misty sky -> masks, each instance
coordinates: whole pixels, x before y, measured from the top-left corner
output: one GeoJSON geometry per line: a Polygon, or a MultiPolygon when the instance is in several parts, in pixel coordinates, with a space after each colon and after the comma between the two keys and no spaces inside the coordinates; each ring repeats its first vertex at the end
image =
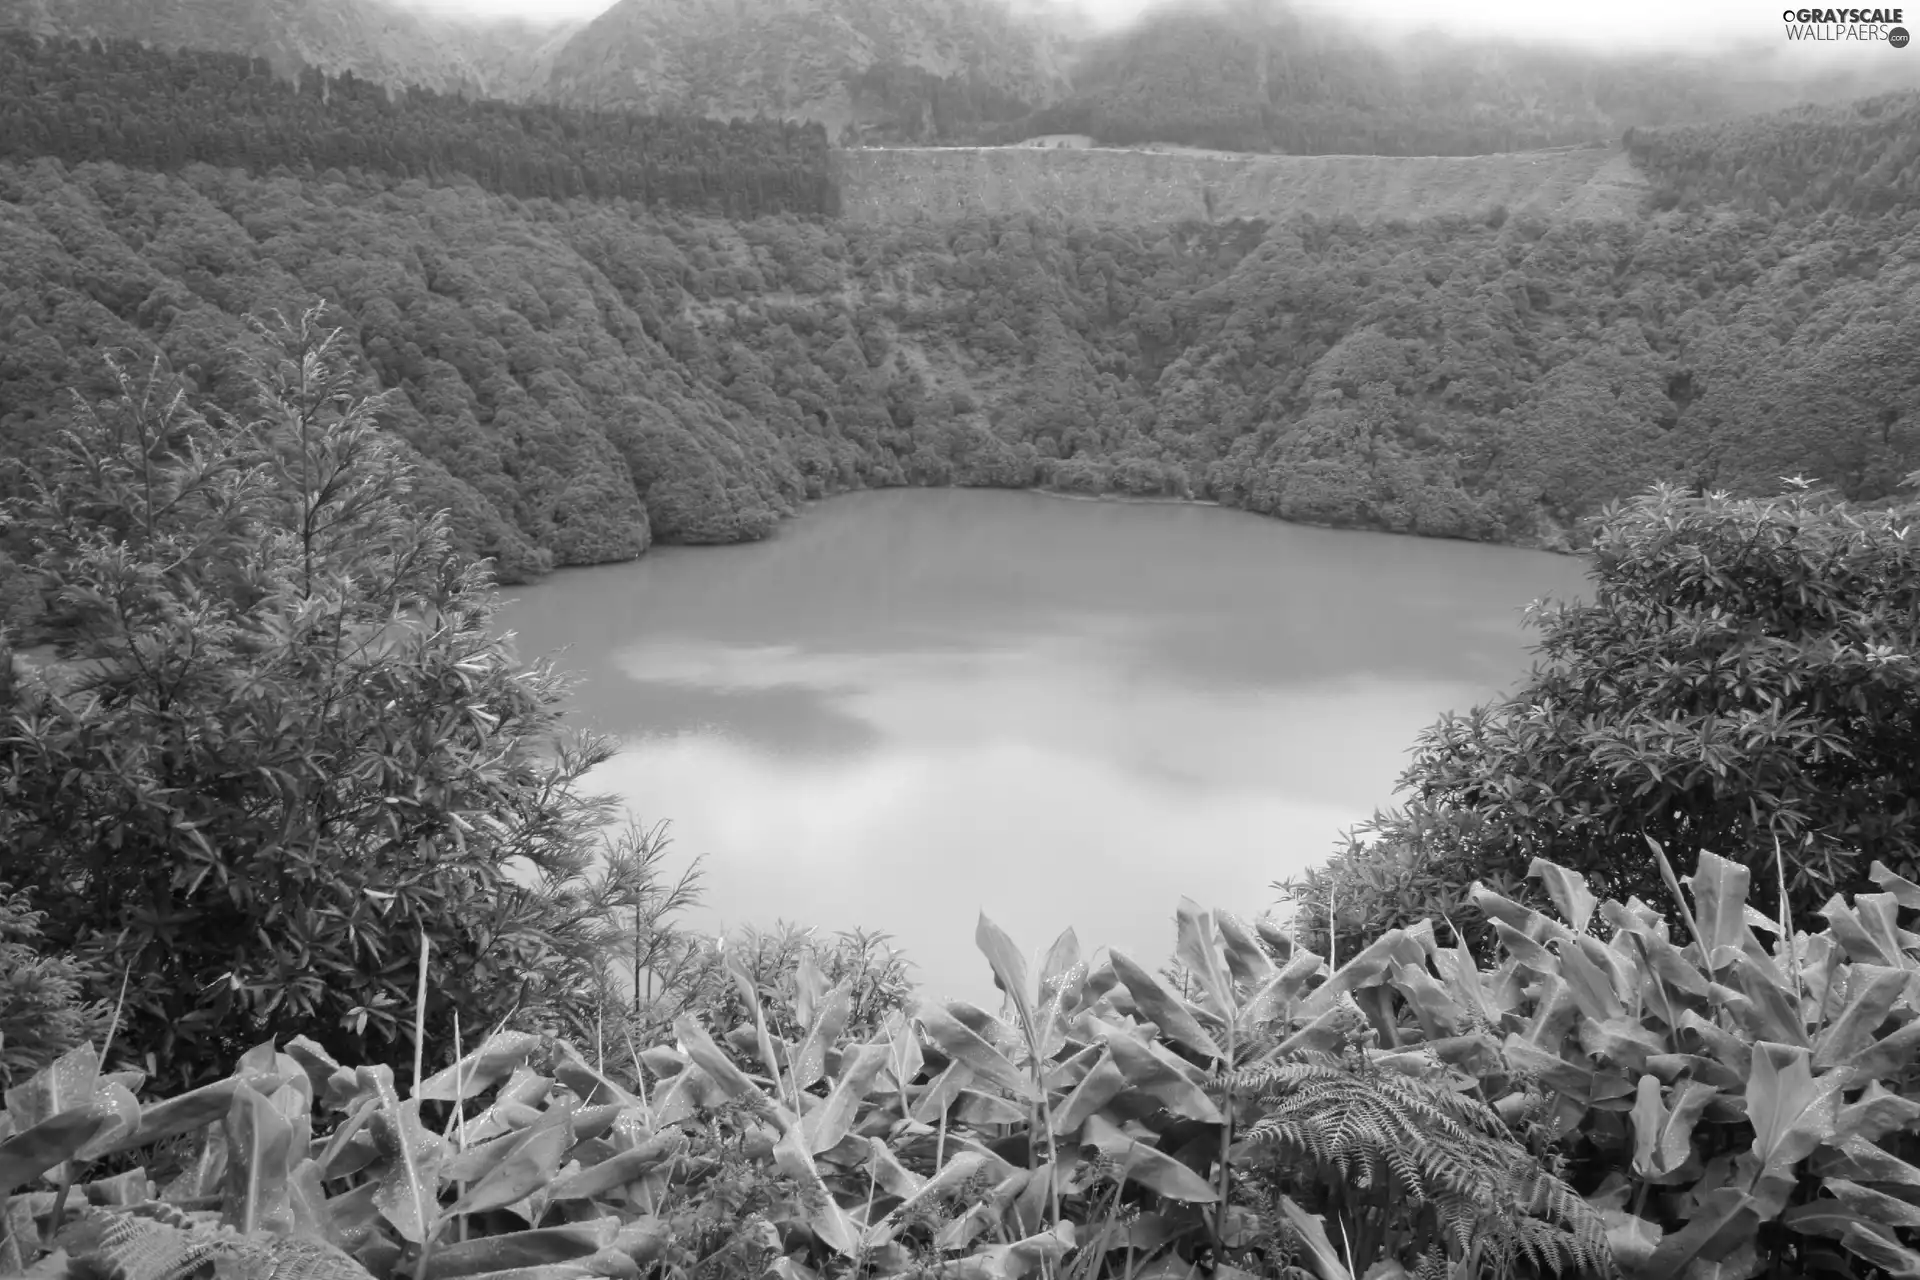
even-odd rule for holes
{"type": "MultiPolygon", "coordinates": [[[[1684,49],[1710,56],[1714,50],[1755,40],[1781,42],[1780,3],[1772,0],[1619,0],[1587,5],[1547,5],[1531,0],[1304,0],[1303,7],[1335,9],[1355,20],[1395,32],[1434,27],[1465,33],[1497,33],[1519,38],[1639,47],[1659,46],[1684,49]]],[[[406,0],[418,7],[483,17],[515,16],[556,20],[589,17],[609,7],[611,0],[406,0]]],[[[1079,7],[1108,25],[1122,25],[1157,0],[1059,0],[1079,7]]],[[[1869,0],[1846,0],[1850,4],[1867,4],[1869,0]]]]}

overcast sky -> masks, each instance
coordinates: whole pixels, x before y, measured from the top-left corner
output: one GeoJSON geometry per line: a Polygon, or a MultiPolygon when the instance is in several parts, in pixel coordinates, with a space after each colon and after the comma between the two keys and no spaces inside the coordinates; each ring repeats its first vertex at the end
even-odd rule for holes
{"type": "MultiPolygon", "coordinates": [[[[1780,0],[1615,0],[1586,4],[1550,4],[1532,0],[1301,0],[1302,7],[1340,12],[1364,24],[1395,32],[1437,27],[1464,33],[1495,33],[1521,38],[1622,46],[1683,48],[1711,56],[1714,50],[1757,40],[1784,47],[1780,0]]],[[[610,6],[611,0],[405,0],[419,7],[482,16],[522,16],[555,20],[590,17],[610,6]]],[[[1062,0],[1077,5],[1106,24],[1121,25],[1160,0],[1062,0]]],[[[1915,83],[1920,85],[1920,50],[1827,46],[1819,52],[1869,56],[1903,56],[1914,61],[1915,83]]],[[[1913,10],[1920,0],[1830,0],[1835,5],[1903,4],[1913,10]]],[[[1814,52],[1804,44],[1793,51],[1814,52]]]]}

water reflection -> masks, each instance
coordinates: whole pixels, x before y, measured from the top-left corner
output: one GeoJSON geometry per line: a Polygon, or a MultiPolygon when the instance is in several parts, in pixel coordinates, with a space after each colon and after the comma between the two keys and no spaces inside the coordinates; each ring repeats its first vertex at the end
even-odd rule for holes
{"type": "Polygon", "coordinates": [[[710,855],[713,924],[791,920],[889,929],[907,946],[932,989],[979,998],[990,989],[971,944],[975,912],[983,908],[1032,948],[1073,924],[1088,944],[1113,943],[1155,963],[1169,950],[1171,913],[1180,894],[1254,914],[1269,905],[1268,882],[1325,855],[1337,833],[1386,800],[1416,733],[1442,710],[1468,706],[1525,673],[1518,609],[1535,595],[1579,590],[1578,562],[1506,549],[1304,529],[1218,509],[1065,502],[1028,494],[929,491],[864,494],[819,505],[764,545],[658,551],[636,564],[562,573],[521,593],[502,613],[530,654],[568,646],[560,664],[580,677],[579,718],[629,744],[593,781],[629,797],[638,816],[671,819],[680,850],[710,855]]]}

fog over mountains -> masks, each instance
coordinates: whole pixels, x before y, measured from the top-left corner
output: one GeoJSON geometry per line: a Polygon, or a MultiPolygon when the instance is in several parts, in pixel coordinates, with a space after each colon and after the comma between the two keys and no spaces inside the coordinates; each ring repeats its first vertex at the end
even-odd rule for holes
{"type": "Polygon", "coordinates": [[[1808,101],[1834,101],[1914,84],[1914,68],[1887,49],[1786,50],[1778,34],[1741,23],[1715,44],[1663,49],[1645,47],[1657,37],[1686,42],[1669,20],[1618,23],[1618,52],[1579,42],[1584,29],[1573,23],[1558,43],[1522,43],[1516,36],[1540,31],[1497,6],[1483,8],[1479,23],[1381,4],[1349,11],[1254,0],[1205,5],[986,0],[642,0],[524,7],[432,0],[0,0],[0,27],[262,56],[288,76],[304,67],[447,92],[599,108],[820,122],[839,144],[993,144],[1062,133],[1120,146],[1152,142],[1248,151],[1460,154],[1612,140],[1632,125],[1701,122],[1808,101]]]}

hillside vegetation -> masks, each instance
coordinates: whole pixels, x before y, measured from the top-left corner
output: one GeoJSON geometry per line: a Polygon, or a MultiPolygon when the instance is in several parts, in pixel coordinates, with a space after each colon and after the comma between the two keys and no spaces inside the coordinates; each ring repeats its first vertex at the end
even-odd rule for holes
{"type": "MultiPolygon", "coordinates": [[[[801,499],[876,484],[984,484],[1207,498],[1293,519],[1530,544],[1553,543],[1581,516],[1656,479],[1768,493],[1780,476],[1806,472],[1858,500],[1877,500],[1920,461],[1920,212],[1903,186],[1870,217],[1836,207],[1784,218],[1704,208],[1607,223],[1506,213],[1371,224],[1340,216],[1100,228],[1026,215],[883,226],[768,217],[744,222],[619,200],[545,200],[369,170],[300,176],[189,164],[173,175],[55,157],[101,143],[69,128],[39,143],[56,155],[0,170],[3,431],[26,454],[51,437],[65,412],[61,386],[98,389],[97,348],[160,352],[203,393],[232,395],[227,348],[245,311],[321,294],[347,308],[351,353],[365,383],[398,391],[385,420],[428,463],[421,493],[454,510],[456,539],[517,575],[635,555],[653,538],[706,543],[762,536],[801,499]]],[[[1803,142],[1773,149],[1808,165],[1826,116],[1807,126],[1770,118],[1719,136],[1731,148],[1765,136],[1803,142]]],[[[359,107],[345,97],[301,106],[317,122],[359,107]]]]}

